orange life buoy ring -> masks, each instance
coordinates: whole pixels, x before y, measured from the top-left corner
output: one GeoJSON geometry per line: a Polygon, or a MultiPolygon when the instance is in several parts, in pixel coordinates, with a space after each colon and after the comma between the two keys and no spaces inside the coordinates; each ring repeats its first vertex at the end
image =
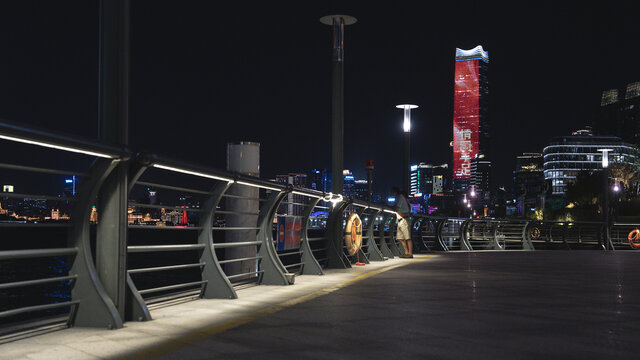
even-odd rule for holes
{"type": "Polygon", "coordinates": [[[360,218],[356,213],[352,213],[347,220],[345,230],[345,243],[346,249],[349,255],[354,255],[360,248],[362,244],[362,223],[360,218]]]}
{"type": "Polygon", "coordinates": [[[537,239],[539,238],[541,233],[539,229],[536,227],[535,227],[530,231],[530,235],[532,239],[537,239]]]}
{"type": "Polygon", "coordinates": [[[640,229],[634,229],[628,234],[628,238],[630,246],[635,249],[636,249],[640,248],[640,229]]]}

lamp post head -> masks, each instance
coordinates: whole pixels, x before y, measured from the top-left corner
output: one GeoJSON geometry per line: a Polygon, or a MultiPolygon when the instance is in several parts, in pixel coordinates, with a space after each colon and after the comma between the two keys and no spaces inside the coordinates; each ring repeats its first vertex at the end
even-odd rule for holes
{"type": "Polygon", "coordinates": [[[608,156],[609,152],[613,151],[613,149],[605,148],[601,149],[597,149],[597,151],[602,152],[602,167],[604,168],[608,168],[609,164],[608,156]]]}
{"type": "Polygon", "coordinates": [[[357,19],[354,17],[347,15],[336,14],[334,15],[328,15],[320,18],[320,22],[326,25],[338,25],[341,23],[345,25],[351,25],[356,23],[357,19]]]}
{"type": "Polygon", "coordinates": [[[410,132],[411,127],[410,114],[411,109],[414,109],[419,107],[417,105],[409,104],[399,104],[401,105],[396,105],[396,108],[403,109],[404,111],[403,131],[406,133],[410,132]]]}

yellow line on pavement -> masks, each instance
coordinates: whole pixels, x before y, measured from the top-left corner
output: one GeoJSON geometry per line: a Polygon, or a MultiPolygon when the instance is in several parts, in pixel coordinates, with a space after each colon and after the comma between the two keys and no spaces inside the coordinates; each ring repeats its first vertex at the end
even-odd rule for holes
{"type": "Polygon", "coordinates": [[[165,340],[164,343],[140,350],[122,358],[125,359],[135,359],[150,358],[162,355],[205,339],[228,330],[251,322],[257,319],[280,311],[287,308],[331,293],[360,281],[374,276],[387,271],[426,259],[436,255],[428,255],[424,256],[418,256],[412,260],[376,270],[366,271],[364,273],[353,278],[331,286],[276,304],[267,307],[237,318],[192,331],[184,336],[178,338],[165,340]]]}

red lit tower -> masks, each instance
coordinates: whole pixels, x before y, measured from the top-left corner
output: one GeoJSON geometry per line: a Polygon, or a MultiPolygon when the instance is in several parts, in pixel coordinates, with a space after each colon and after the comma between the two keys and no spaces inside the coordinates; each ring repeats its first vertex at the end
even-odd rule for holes
{"type": "Polygon", "coordinates": [[[489,91],[487,78],[489,58],[488,53],[480,45],[470,50],[456,49],[455,70],[453,128],[453,178],[454,188],[460,192],[470,187],[471,177],[471,161],[477,157],[488,157],[489,143],[489,125],[487,116],[489,91]]]}

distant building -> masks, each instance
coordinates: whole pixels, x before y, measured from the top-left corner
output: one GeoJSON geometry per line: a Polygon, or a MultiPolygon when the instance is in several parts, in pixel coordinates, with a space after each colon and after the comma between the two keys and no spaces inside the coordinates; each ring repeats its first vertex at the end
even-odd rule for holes
{"type": "Polygon", "coordinates": [[[543,156],[544,162],[544,175],[545,181],[550,181],[553,195],[564,195],[567,190],[567,186],[575,182],[577,176],[580,171],[602,171],[602,153],[596,150],[604,148],[612,149],[609,156],[610,161],[632,165],[640,155],[639,149],[636,145],[623,142],[621,138],[612,136],[592,136],[583,134],[564,136],[555,138],[549,145],[544,148],[543,156]]]}
{"type": "Polygon", "coordinates": [[[368,201],[368,181],[366,180],[355,180],[354,188],[355,190],[355,198],[364,201],[368,201]]]}
{"type": "Polygon", "coordinates": [[[489,54],[480,45],[470,50],[456,49],[454,85],[453,134],[453,178],[454,186],[457,191],[463,191],[469,187],[471,176],[471,161],[481,154],[488,158],[489,144],[489,132],[488,106],[489,89],[488,76],[489,54]]]}
{"type": "Polygon", "coordinates": [[[598,114],[593,124],[593,134],[600,136],[616,136],[622,139],[622,141],[638,145],[640,144],[640,82],[635,82],[627,85],[624,96],[624,98],[619,97],[619,92],[617,89],[607,90],[602,93],[601,104],[598,114]]]}
{"type": "Polygon", "coordinates": [[[345,169],[343,172],[343,196],[345,197],[349,197],[356,198],[355,180],[354,176],[350,170],[345,169]]]}
{"type": "Polygon", "coordinates": [[[77,187],[77,182],[78,180],[75,175],[71,177],[65,179],[65,184],[63,188],[63,192],[65,196],[70,197],[74,196],[76,195],[77,187]]]}
{"type": "Polygon", "coordinates": [[[422,163],[416,165],[412,165],[410,169],[410,189],[409,196],[413,197],[416,196],[421,196],[424,194],[431,194],[433,190],[433,165],[422,163]]]}
{"type": "Polygon", "coordinates": [[[484,207],[488,205],[490,201],[491,191],[491,177],[492,165],[491,161],[485,158],[484,155],[480,154],[471,161],[470,191],[467,193],[471,193],[470,201],[472,201],[473,206],[480,206],[484,207]]]}
{"type": "MultiPolygon", "coordinates": [[[[280,207],[279,212],[289,215],[301,216],[303,214],[305,206],[304,205],[306,200],[304,196],[291,193],[287,195],[286,205],[280,207]]],[[[307,188],[307,175],[299,173],[290,173],[286,175],[276,175],[276,182],[287,184],[291,184],[295,187],[307,188]]]]}
{"type": "Polygon", "coordinates": [[[309,187],[314,190],[325,192],[331,192],[330,187],[328,187],[328,180],[327,182],[328,176],[326,169],[319,170],[314,168],[308,176],[309,187]]]}
{"type": "Polygon", "coordinates": [[[435,193],[443,193],[447,190],[448,184],[448,164],[437,165],[427,164],[422,162],[411,166],[410,179],[410,196],[415,196],[419,194],[422,196],[435,193]]]}
{"type": "Polygon", "coordinates": [[[543,155],[539,153],[524,153],[516,158],[516,169],[513,173],[514,177],[515,192],[517,208],[518,213],[525,216],[537,209],[541,209],[545,189],[544,166],[543,155]]]}
{"type": "Polygon", "coordinates": [[[3,192],[8,192],[13,193],[14,191],[14,187],[15,186],[11,185],[6,184],[8,185],[3,185],[3,192]]]}

